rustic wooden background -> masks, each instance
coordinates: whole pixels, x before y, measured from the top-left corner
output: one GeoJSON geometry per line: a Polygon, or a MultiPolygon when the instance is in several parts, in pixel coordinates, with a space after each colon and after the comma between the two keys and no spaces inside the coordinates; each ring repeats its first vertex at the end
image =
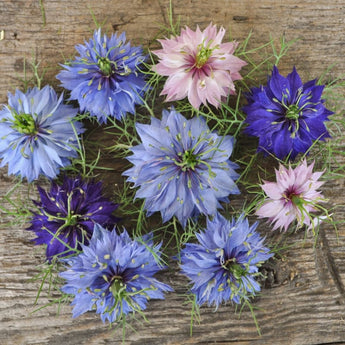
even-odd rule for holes
{"type": "MultiPolygon", "coordinates": [[[[216,312],[211,308],[201,308],[201,324],[194,327],[193,337],[189,336],[190,307],[181,305],[186,299],[182,296],[186,291],[186,280],[173,268],[161,278],[174,286],[175,293],[168,294],[165,302],[157,301],[150,302],[147,313],[149,323],[132,323],[137,332],[128,331],[126,343],[136,345],[177,344],[345,344],[345,225],[339,225],[339,239],[337,240],[334,229],[325,225],[321,229],[318,243],[314,250],[312,238],[304,239],[304,233],[297,233],[288,239],[287,245],[294,244],[281,260],[273,261],[271,266],[266,267],[267,278],[262,294],[255,300],[256,314],[263,336],[258,335],[249,310],[244,310],[240,316],[236,314],[233,306],[222,307],[216,312]]],[[[74,45],[89,38],[95,27],[91,14],[109,30],[125,31],[133,43],[146,45],[150,44],[159,31],[159,24],[167,24],[168,0],[0,0],[0,103],[7,103],[7,91],[12,91],[21,84],[24,60],[30,61],[33,55],[47,70],[44,81],[54,86],[58,85],[55,75],[59,69],[58,64],[74,54],[74,45]]],[[[271,35],[276,38],[284,34],[288,40],[299,39],[281,65],[282,73],[288,73],[294,64],[304,77],[318,77],[331,63],[335,65],[331,73],[334,77],[341,76],[345,69],[345,0],[297,0],[215,0],[211,1],[191,0],[173,0],[173,16],[181,18],[181,23],[194,27],[198,23],[203,29],[211,21],[230,30],[234,38],[241,41],[253,30],[253,40],[256,45],[267,42],[271,35]]],[[[89,313],[77,319],[71,319],[71,307],[67,305],[62,307],[58,316],[56,306],[51,306],[33,314],[35,297],[40,283],[29,281],[37,272],[37,266],[42,263],[42,251],[30,243],[32,235],[24,230],[25,224],[13,226],[9,224],[10,218],[2,213],[0,221],[0,344],[52,344],[121,344],[121,332],[111,330],[99,320],[98,314],[89,313]]],[[[326,182],[323,193],[330,198],[329,206],[344,205],[345,186],[343,180],[326,182]]],[[[14,181],[6,176],[6,169],[2,169],[0,175],[0,198],[11,188],[14,181]]],[[[344,206],[339,206],[335,215],[337,221],[344,219],[344,206]]],[[[119,171],[114,171],[109,183],[115,183],[120,177],[119,171]]],[[[39,306],[49,301],[46,292],[42,292],[39,306]]],[[[19,190],[25,193],[25,186],[19,190]]]]}

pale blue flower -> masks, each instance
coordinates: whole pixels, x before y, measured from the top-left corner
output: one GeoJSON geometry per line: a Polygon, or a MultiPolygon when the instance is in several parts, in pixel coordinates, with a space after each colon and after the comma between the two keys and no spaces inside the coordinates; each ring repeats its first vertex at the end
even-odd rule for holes
{"type": "Polygon", "coordinates": [[[213,305],[217,307],[224,302],[231,301],[238,304],[249,297],[254,295],[261,290],[260,286],[256,279],[259,272],[258,267],[273,255],[268,248],[264,246],[264,240],[256,230],[257,222],[250,226],[248,220],[242,215],[237,219],[227,220],[218,213],[212,220],[208,218],[206,229],[202,232],[196,234],[199,244],[187,243],[181,252],[181,265],[182,273],[188,277],[193,285],[191,288],[191,292],[196,295],[196,301],[199,306],[206,303],[210,306],[213,305]]]}
{"type": "Polygon", "coordinates": [[[132,148],[133,155],[127,158],[134,166],[123,173],[128,177],[127,181],[133,182],[135,187],[140,187],[136,193],[136,198],[145,198],[145,207],[149,215],[160,210],[164,223],[175,215],[184,227],[188,219],[201,213],[206,215],[215,214],[217,209],[221,207],[220,201],[228,202],[228,194],[238,194],[239,190],[234,181],[238,176],[234,169],[238,167],[229,158],[233,151],[234,139],[230,136],[219,136],[216,132],[211,132],[203,118],[196,117],[188,120],[173,109],[170,112],[164,109],[162,119],[151,118],[151,124],[137,124],[136,129],[143,143],[132,148]]]}
{"type": "Polygon", "coordinates": [[[109,231],[96,224],[89,245],[82,245],[83,252],[76,256],[66,260],[70,267],[60,274],[67,282],[62,288],[63,292],[74,295],[73,306],[73,317],[77,317],[88,311],[95,310],[100,316],[104,323],[107,319],[111,324],[128,313],[145,310],[150,299],[164,299],[164,291],[172,291],[171,287],[157,280],[153,276],[164,267],[158,264],[161,254],[159,250],[161,245],[153,245],[152,234],[148,235],[141,240],[132,240],[125,229],[119,236],[115,230],[109,231]]]}
{"type": "Polygon", "coordinates": [[[29,89],[25,94],[17,89],[14,95],[8,93],[8,105],[5,105],[0,112],[0,149],[1,167],[8,164],[8,173],[21,176],[30,182],[42,175],[52,179],[58,175],[60,168],[65,167],[71,164],[70,159],[77,156],[77,135],[84,131],[80,122],[73,121],[73,117],[77,114],[77,109],[63,103],[63,94],[59,98],[54,90],[49,86],[45,86],[41,91],[37,88],[29,89]]]}

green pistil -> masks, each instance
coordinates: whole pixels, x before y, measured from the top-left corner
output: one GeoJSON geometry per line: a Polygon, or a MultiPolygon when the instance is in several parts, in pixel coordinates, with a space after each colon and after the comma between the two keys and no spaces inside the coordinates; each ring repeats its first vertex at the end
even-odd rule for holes
{"type": "Polygon", "coordinates": [[[297,120],[299,117],[300,111],[299,107],[295,104],[293,104],[288,107],[288,108],[285,115],[286,118],[292,120],[297,120]]]}
{"type": "Polygon", "coordinates": [[[103,74],[104,75],[109,77],[110,76],[113,74],[113,71],[111,63],[109,59],[105,57],[102,57],[98,59],[98,65],[100,69],[103,74]]]}
{"type": "MultiPolygon", "coordinates": [[[[61,216],[49,215],[48,213],[48,218],[50,221],[59,220],[57,221],[62,221],[65,223],[57,230],[57,235],[65,231],[66,228],[75,226],[79,223],[80,219],[80,215],[76,214],[74,214],[74,212],[71,207],[73,192],[68,194],[67,205],[67,215],[63,217],[60,215],[61,216]]],[[[59,208],[61,207],[57,202],[56,206],[59,208]]],[[[88,219],[86,218],[84,217],[84,219],[88,219]]]]}
{"type": "Polygon", "coordinates": [[[244,268],[239,264],[236,263],[236,259],[234,258],[230,259],[228,259],[223,265],[223,267],[233,274],[233,275],[237,280],[246,275],[247,272],[245,268],[244,268]]]}
{"type": "Polygon", "coordinates": [[[302,198],[298,195],[293,195],[289,198],[291,198],[291,202],[297,207],[299,208],[304,206],[304,199],[302,198]]]}
{"type": "Polygon", "coordinates": [[[65,218],[65,222],[64,226],[66,227],[71,226],[75,226],[78,222],[78,215],[74,215],[68,214],[66,220],[65,218]]]}
{"type": "Polygon", "coordinates": [[[29,135],[33,136],[37,134],[37,130],[35,121],[31,114],[29,114],[21,113],[17,114],[16,113],[12,115],[14,116],[13,126],[18,132],[29,135]]]}
{"type": "Polygon", "coordinates": [[[125,291],[126,287],[126,286],[123,282],[123,278],[120,276],[113,276],[111,280],[111,284],[109,289],[115,298],[119,296],[125,291]]]}
{"type": "MultiPolygon", "coordinates": [[[[62,217],[49,216],[49,218],[47,218],[51,221],[57,220],[64,221],[64,224],[60,226],[56,233],[57,236],[63,233],[66,235],[68,235],[69,231],[74,231],[73,228],[75,226],[79,223],[78,217],[80,216],[76,215],[71,215],[69,212],[67,216],[68,217],[60,218],[62,217]],[[72,229],[67,229],[70,227],[72,227],[72,229]]],[[[88,235],[86,231],[79,227],[79,231],[80,231],[84,232],[84,236],[88,237],[88,235]]]]}
{"type": "Polygon", "coordinates": [[[211,48],[213,49],[209,48],[209,47],[212,42],[211,39],[205,47],[203,44],[203,43],[199,45],[199,50],[195,58],[195,67],[198,68],[202,68],[208,60],[212,54],[213,50],[217,48],[218,47],[211,48]]]}
{"type": "Polygon", "coordinates": [[[195,167],[199,162],[198,158],[197,160],[197,155],[194,154],[192,150],[188,150],[187,152],[186,150],[182,157],[182,168],[185,170],[190,169],[195,170],[195,167]]]}

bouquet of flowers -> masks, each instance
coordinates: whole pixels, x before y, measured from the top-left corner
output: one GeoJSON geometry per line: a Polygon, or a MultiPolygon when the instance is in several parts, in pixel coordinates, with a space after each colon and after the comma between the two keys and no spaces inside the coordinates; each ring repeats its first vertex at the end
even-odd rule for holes
{"type": "Polygon", "coordinates": [[[174,292],[174,286],[164,282],[164,271],[173,263],[190,286],[185,296],[192,302],[192,319],[197,319],[202,305],[217,308],[226,303],[249,307],[253,313],[254,297],[261,291],[265,276],[262,269],[268,261],[280,259],[281,250],[272,233],[291,235],[296,231],[303,231],[316,242],[320,224],[326,222],[337,226],[321,188],[328,178],[343,177],[341,166],[332,171],[333,157],[339,153],[334,137],[345,128],[343,120],[326,105],[326,98],[336,94],[337,80],[325,85],[322,79],[302,80],[297,66],[291,66],[291,72],[285,76],[279,72],[279,62],[293,42],[271,40],[268,45],[272,51],[260,62],[254,61],[262,47],[248,49],[250,34],[244,43],[226,39],[224,28],[211,23],[205,28],[182,27],[171,23],[171,27],[163,32],[154,49],[131,45],[124,32],[107,34],[98,27],[89,39],[75,46],[76,56],[62,63],[57,78],[65,91],[60,95],[49,85],[42,87],[38,76],[36,86],[8,94],[8,102],[0,111],[0,149],[1,167],[7,166],[8,174],[18,176],[18,184],[27,183],[37,191],[30,205],[24,212],[35,244],[43,247],[42,255],[43,269],[37,277],[41,282],[38,298],[45,285],[59,293],[56,303],[68,301],[73,305],[73,318],[94,310],[104,322],[125,327],[130,316],[143,315],[151,298],[164,300],[165,294],[174,292]],[[121,161],[123,182],[110,192],[106,179],[100,178],[112,170],[101,165],[104,151],[121,161]],[[92,142],[91,135],[94,128],[103,128],[106,138],[104,142],[92,142]],[[267,82],[258,83],[264,76],[267,82]]]}

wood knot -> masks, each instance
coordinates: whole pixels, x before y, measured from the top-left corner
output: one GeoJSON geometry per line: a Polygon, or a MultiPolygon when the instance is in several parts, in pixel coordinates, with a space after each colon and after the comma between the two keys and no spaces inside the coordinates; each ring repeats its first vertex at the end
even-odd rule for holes
{"type": "Polygon", "coordinates": [[[247,16],[243,16],[237,15],[235,16],[233,16],[233,20],[237,22],[243,22],[248,21],[249,18],[247,16]]]}

